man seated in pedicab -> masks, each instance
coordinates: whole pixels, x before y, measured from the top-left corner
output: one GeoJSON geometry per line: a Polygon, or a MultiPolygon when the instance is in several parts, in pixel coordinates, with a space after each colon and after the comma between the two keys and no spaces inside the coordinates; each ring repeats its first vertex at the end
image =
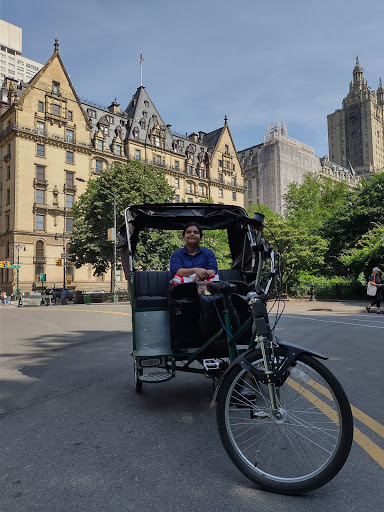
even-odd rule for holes
{"type": "Polygon", "coordinates": [[[188,223],[181,234],[185,243],[184,247],[176,251],[171,255],[170,266],[170,271],[172,275],[172,284],[178,284],[183,283],[208,281],[216,279],[218,268],[216,257],[212,250],[200,246],[200,242],[203,236],[202,228],[194,223],[188,223]]]}
{"type": "Polygon", "coordinates": [[[169,292],[171,335],[171,341],[174,349],[196,348],[221,328],[219,316],[223,306],[221,294],[212,295],[206,291],[206,282],[219,281],[217,260],[212,250],[200,246],[200,242],[203,235],[202,230],[197,224],[192,222],[187,224],[182,233],[185,246],[171,254],[170,269],[172,277],[169,292]]]}

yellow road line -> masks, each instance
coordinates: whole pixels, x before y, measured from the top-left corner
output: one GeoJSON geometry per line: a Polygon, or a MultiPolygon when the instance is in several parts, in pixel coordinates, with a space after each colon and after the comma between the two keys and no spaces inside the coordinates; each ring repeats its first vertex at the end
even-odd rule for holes
{"type": "MultiPolygon", "coordinates": [[[[365,451],[384,469],[384,450],[380,448],[377,444],[372,441],[356,427],[354,427],[354,441],[365,451]]],[[[338,423],[337,415],[334,410],[310,391],[302,388],[300,385],[293,381],[289,381],[289,385],[307,399],[327,416],[335,423],[338,423]]],[[[330,399],[329,391],[321,385],[311,380],[309,384],[330,399]]],[[[382,427],[379,423],[369,417],[354,407],[359,412],[364,420],[368,419],[382,427]]]]}
{"type": "MultiPolygon", "coordinates": [[[[355,406],[351,405],[353,416],[373,431],[379,435],[384,438],[384,426],[357,408],[355,406]]],[[[331,396],[327,388],[316,382],[311,379],[308,383],[314,388],[316,389],[325,396],[331,399],[331,396]]]]}

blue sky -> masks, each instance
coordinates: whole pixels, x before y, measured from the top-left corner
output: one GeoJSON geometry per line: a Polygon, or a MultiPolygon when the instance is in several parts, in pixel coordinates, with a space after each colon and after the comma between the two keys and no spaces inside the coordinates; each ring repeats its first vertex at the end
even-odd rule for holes
{"type": "Polygon", "coordinates": [[[279,121],[287,123],[289,135],[313,147],[319,157],[328,152],[326,116],[338,108],[347,93],[357,54],[369,86],[376,91],[380,76],[384,79],[384,1],[372,0],[368,3],[354,0],[291,0],[266,2],[257,0],[211,0],[188,2],[181,0],[68,0],[64,2],[51,0],[0,0],[0,18],[21,27],[23,31],[23,55],[44,64],[52,54],[55,37],[59,40],[61,56],[78,94],[107,106],[116,97],[124,110],[140,83],[139,57],[141,48],[144,57],[143,70],[143,83],[165,122],[178,132],[211,131],[223,125],[224,115],[228,116],[229,127],[238,150],[262,142],[268,124],[279,121]]]}

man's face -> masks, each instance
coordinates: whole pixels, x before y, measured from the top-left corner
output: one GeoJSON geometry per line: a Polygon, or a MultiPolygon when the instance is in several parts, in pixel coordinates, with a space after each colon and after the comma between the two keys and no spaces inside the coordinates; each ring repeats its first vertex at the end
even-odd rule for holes
{"type": "Polygon", "coordinates": [[[195,226],[189,226],[186,231],[184,236],[184,240],[186,244],[188,242],[193,243],[199,243],[200,241],[200,233],[197,227],[195,226]]]}

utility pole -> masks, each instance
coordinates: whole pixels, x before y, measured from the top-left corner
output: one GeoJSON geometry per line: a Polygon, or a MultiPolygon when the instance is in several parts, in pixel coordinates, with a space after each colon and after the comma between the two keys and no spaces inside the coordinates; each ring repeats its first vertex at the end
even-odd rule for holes
{"type": "Polygon", "coordinates": [[[12,244],[12,250],[14,251],[15,247],[17,250],[17,264],[18,266],[16,270],[17,270],[16,276],[16,294],[18,295],[20,294],[19,283],[19,273],[20,255],[19,257],[20,252],[20,248],[23,246],[23,250],[26,251],[26,249],[25,245],[21,244],[19,243],[21,242],[17,242],[17,244],[12,244]]]}

